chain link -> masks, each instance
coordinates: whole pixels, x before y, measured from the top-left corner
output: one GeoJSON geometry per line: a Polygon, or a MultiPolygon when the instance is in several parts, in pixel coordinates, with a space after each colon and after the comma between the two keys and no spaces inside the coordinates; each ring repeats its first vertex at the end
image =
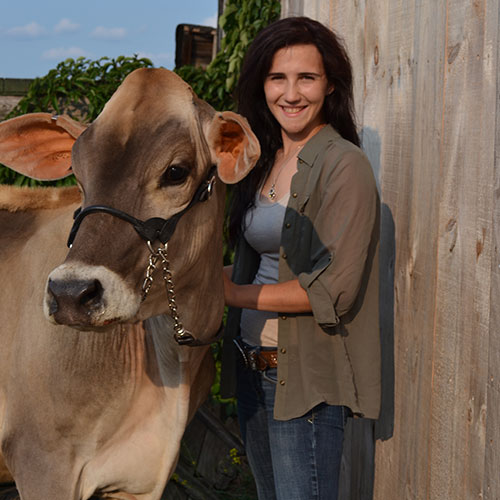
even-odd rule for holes
{"type": "Polygon", "coordinates": [[[174,283],[172,277],[172,273],[170,269],[170,263],[168,259],[168,241],[162,249],[161,247],[155,252],[151,244],[148,240],[147,244],[150,251],[149,262],[146,271],[146,276],[142,288],[142,301],[145,300],[151,288],[153,281],[153,274],[157,267],[157,263],[161,258],[164,284],[167,296],[168,304],[174,324],[174,330],[179,338],[190,335],[184,328],[180,319],[178,312],[174,287],[174,283]]]}
{"type": "Polygon", "coordinates": [[[153,281],[153,274],[156,269],[156,265],[159,259],[159,253],[152,251],[151,247],[149,242],[148,242],[151,252],[149,256],[149,260],[148,265],[146,271],[146,276],[143,283],[142,288],[142,292],[141,303],[145,300],[151,288],[153,281]]]}

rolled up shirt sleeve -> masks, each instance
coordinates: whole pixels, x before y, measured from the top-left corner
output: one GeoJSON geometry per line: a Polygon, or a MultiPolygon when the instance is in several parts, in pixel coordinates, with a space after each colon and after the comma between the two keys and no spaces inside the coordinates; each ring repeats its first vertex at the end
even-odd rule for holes
{"type": "Polygon", "coordinates": [[[306,290],[315,319],[321,328],[330,333],[339,322],[341,317],[351,310],[360,290],[375,222],[379,202],[376,184],[370,164],[362,151],[349,151],[344,154],[321,183],[320,192],[321,200],[319,208],[312,221],[314,233],[311,242],[311,254],[312,266],[309,272],[298,273],[299,284],[306,290]]]}

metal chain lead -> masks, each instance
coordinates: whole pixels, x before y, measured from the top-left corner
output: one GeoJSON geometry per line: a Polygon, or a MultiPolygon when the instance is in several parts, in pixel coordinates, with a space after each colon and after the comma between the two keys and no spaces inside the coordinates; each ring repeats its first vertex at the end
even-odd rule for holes
{"type": "Polygon", "coordinates": [[[143,283],[142,288],[142,292],[141,303],[145,300],[151,288],[153,281],[153,274],[156,269],[156,265],[160,257],[159,253],[154,251],[151,245],[150,241],[148,241],[147,244],[150,250],[149,260],[148,265],[146,271],[146,276],[143,283]]]}
{"type": "Polygon", "coordinates": [[[178,336],[178,337],[182,337],[187,334],[183,326],[177,311],[177,305],[175,299],[174,285],[170,268],[170,264],[167,258],[168,243],[167,242],[163,248],[159,248],[158,252],[162,260],[163,268],[163,277],[168,300],[168,303],[174,323],[174,329],[178,336]]]}
{"type": "Polygon", "coordinates": [[[191,335],[184,328],[180,319],[175,298],[175,294],[174,285],[170,268],[170,263],[167,257],[168,247],[168,241],[163,248],[159,247],[157,251],[154,251],[150,242],[148,241],[147,243],[150,250],[149,262],[147,267],[145,280],[144,280],[142,288],[142,301],[144,301],[151,288],[153,280],[153,274],[157,266],[158,260],[161,259],[163,271],[163,278],[169,307],[174,324],[174,330],[178,338],[187,337],[191,335]]]}

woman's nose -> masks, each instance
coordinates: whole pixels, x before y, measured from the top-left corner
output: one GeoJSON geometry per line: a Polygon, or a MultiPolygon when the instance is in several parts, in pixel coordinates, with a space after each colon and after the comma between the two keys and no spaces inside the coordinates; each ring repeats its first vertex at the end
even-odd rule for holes
{"type": "Polygon", "coordinates": [[[299,90],[297,85],[296,82],[294,82],[288,81],[285,90],[284,94],[284,98],[289,102],[295,102],[299,100],[300,100],[299,90]]]}

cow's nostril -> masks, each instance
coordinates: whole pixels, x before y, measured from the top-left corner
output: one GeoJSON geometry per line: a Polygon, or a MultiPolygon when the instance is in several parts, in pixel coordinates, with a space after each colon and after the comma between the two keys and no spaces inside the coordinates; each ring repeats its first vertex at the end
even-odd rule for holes
{"type": "Polygon", "coordinates": [[[80,294],[78,298],[78,301],[81,306],[89,308],[94,307],[101,305],[102,296],[103,289],[101,284],[98,280],[94,280],[85,284],[87,285],[82,289],[80,294]]]}
{"type": "Polygon", "coordinates": [[[102,307],[103,296],[104,294],[103,287],[100,281],[96,279],[86,280],[55,280],[49,279],[48,287],[49,301],[48,305],[50,314],[57,320],[76,322],[81,318],[85,318],[93,311],[102,307]]]}
{"type": "Polygon", "coordinates": [[[49,306],[49,313],[51,316],[55,314],[58,310],[58,304],[52,293],[50,293],[49,302],[48,300],[49,306]]]}

